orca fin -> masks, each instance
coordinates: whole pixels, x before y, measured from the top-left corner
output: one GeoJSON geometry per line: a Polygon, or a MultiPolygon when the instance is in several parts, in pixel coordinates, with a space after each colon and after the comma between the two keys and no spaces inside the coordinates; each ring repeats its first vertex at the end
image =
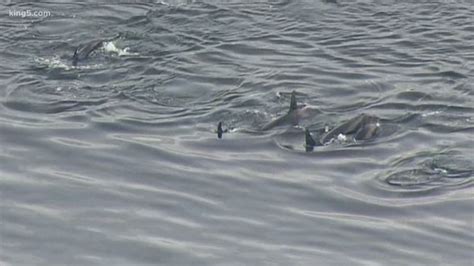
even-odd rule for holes
{"type": "Polygon", "coordinates": [[[217,135],[219,139],[221,139],[224,132],[222,128],[222,122],[219,122],[217,128],[217,135]]]}
{"type": "Polygon", "coordinates": [[[72,65],[75,66],[76,66],[79,58],[78,57],[78,53],[79,47],[77,47],[74,51],[74,53],[72,57],[72,65]]]}
{"type": "Polygon", "coordinates": [[[308,129],[306,127],[305,132],[305,141],[306,147],[312,147],[316,146],[316,143],[308,129]]]}
{"type": "Polygon", "coordinates": [[[291,94],[290,107],[288,112],[291,112],[297,109],[296,94],[295,90],[294,92],[293,90],[291,94]]]}

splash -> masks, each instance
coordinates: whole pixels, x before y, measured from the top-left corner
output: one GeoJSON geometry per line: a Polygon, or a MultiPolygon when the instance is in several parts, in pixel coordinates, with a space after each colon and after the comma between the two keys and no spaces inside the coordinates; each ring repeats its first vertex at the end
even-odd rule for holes
{"type": "Polygon", "coordinates": [[[43,66],[47,68],[56,69],[62,69],[69,70],[74,67],[67,64],[58,57],[60,56],[55,56],[51,58],[45,58],[39,57],[34,59],[35,63],[36,63],[41,66],[43,66]]]}
{"type": "Polygon", "coordinates": [[[70,60],[61,59],[58,55],[48,58],[38,57],[34,59],[35,63],[41,68],[52,69],[60,69],[68,71],[74,69],[99,69],[103,67],[103,64],[80,65],[76,66],[72,66],[70,60]]]}
{"type": "Polygon", "coordinates": [[[115,46],[114,42],[112,41],[110,42],[104,42],[103,47],[104,51],[108,52],[109,53],[115,53],[120,56],[134,55],[138,55],[138,53],[135,53],[129,52],[129,47],[126,47],[122,49],[115,46]]]}

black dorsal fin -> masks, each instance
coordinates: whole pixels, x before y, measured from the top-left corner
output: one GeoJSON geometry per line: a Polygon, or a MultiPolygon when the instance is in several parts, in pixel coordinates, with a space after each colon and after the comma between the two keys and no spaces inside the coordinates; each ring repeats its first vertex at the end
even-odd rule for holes
{"type": "Polygon", "coordinates": [[[297,109],[296,94],[296,93],[294,90],[291,94],[290,106],[289,111],[290,112],[291,112],[297,109]]]}
{"type": "Polygon", "coordinates": [[[72,57],[72,65],[75,66],[76,66],[79,58],[77,57],[79,57],[78,54],[79,47],[77,48],[76,48],[72,57]]]}
{"type": "Polygon", "coordinates": [[[219,122],[218,124],[217,131],[217,135],[219,139],[223,137],[222,136],[224,132],[222,128],[222,122],[219,122]]]}
{"type": "Polygon", "coordinates": [[[305,129],[305,143],[307,147],[312,147],[316,146],[316,143],[308,129],[305,129]]]}

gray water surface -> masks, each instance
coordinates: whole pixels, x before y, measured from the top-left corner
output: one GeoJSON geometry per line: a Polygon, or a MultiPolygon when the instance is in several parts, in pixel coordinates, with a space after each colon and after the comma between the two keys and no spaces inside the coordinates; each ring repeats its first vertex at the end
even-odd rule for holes
{"type": "Polygon", "coordinates": [[[101,4],[94,2],[1,3],[0,21],[0,265],[14,265],[474,265],[474,157],[474,4],[468,1],[337,1],[184,1],[101,4]],[[364,112],[381,118],[381,133],[375,139],[360,143],[335,143],[315,147],[312,152],[305,152],[303,127],[310,129],[317,138],[325,127],[332,128],[364,112]],[[298,101],[318,111],[295,127],[290,125],[263,131],[257,129],[288,110],[291,91],[295,90],[298,101]],[[107,44],[74,67],[70,61],[75,47],[89,40],[119,35],[119,39],[107,44]],[[50,17],[10,17],[8,10],[50,10],[50,17]],[[229,131],[218,140],[215,130],[220,120],[229,131]]]}

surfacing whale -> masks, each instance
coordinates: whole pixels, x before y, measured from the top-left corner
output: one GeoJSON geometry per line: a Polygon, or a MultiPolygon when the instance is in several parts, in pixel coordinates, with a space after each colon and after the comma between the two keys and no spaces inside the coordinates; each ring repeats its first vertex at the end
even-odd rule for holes
{"type": "Polygon", "coordinates": [[[379,118],[375,116],[364,114],[358,116],[351,119],[330,131],[322,138],[321,143],[328,143],[331,139],[336,138],[341,134],[346,135],[351,135],[356,140],[367,140],[373,138],[377,133],[380,126],[379,118]]]}
{"type": "MultiPolygon", "coordinates": [[[[345,139],[350,136],[354,142],[372,139],[378,134],[380,126],[380,119],[374,115],[362,114],[345,122],[326,133],[317,142],[313,137],[310,131],[306,127],[305,132],[305,143],[306,151],[312,151],[314,147],[320,144],[325,145],[330,143],[334,140],[345,139]]],[[[289,111],[281,117],[277,118],[261,127],[260,130],[263,131],[269,130],[273,128],[285,125],[290,125],[294,126],[299,124],[300,120],[311,115],[311,109],[305,105],[297,106],[296,96],[296,92],[292,90],[289,111]]],[[[221,139],[224,133],[229,130],[222,128],[222,122],[219,122],[216,132],[219,139],[221,139]]]]}
{"type": "Polygon", "coordinates": [[[291,125],[293,126],[298,125],[299,121],[303,118],[307,117],[309,115],[308,112],[308,108],[304,105],[299,106],[297,105],[296,96],[296,92],[292,91],[291,95],[290,106],[288,112],[284,115],[268,123],[261,128],[262,132],[273,128],[276,127],[284,125],[291,125]]]}
{"type": "MultiPolygon", "coordinates": [[[[296,92],[292,90],[290,102],[290,106],[288,112],[284,115],[271,121],[263,126],[258,130],[263,131],[269,130],[273,128],[285,125],[290,125],[294,126],[298,124],[301,118],[308,116],[308,108],[304,105],[298,106],[296,99],[296,92]]],[[[222,128],[222,122],[219,122],[217,128],[216,132],[219,139],[222,138],[224,132],[225,133],[229,131],[222,128]]]]}
{"type": "MultiPolygon", "coordinates": [[[[362,141],[371,139],[375,137],[379,131],[380,125],[380,119],[375,116],[365,114],[361,114],[332,129],[321,138],[320,143],[324,145],[329,143],[333,140],[337,140],[341,135],[345,138],[346,136],[350,136],[355,141],[362,141]]],[[[309,131],[306,129],[305,136],[305,142],[307,147],[313,147],[316,145],[316,141],[312,137],[309,131]]]]}
{"type": "Polygon", "coordinates": [[[117,39],[120,37],[120,33],[116,36],[108,39],[103,39],[90,41],[83,45],[81,45],[76,48],[72,57],[72,66],[76,66],[78,62],[87,58],[93,52],[98,49],[102,47],[105,42],[109,42],[117,39]]]}

